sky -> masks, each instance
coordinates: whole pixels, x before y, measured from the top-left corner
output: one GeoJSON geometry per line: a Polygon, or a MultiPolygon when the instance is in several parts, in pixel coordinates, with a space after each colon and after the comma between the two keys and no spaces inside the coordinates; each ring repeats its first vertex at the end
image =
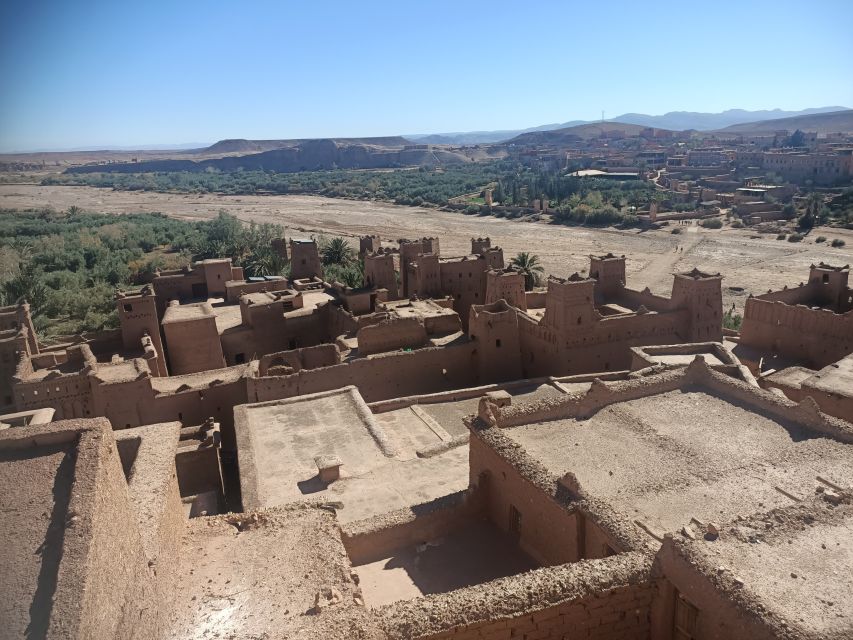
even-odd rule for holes
{"type": "Polygon", "coordinates": [[[5,0],[0,5],[0,151],[13,151],[211,142],[227,138],[256,139],[371,136],[522,128],[579,119],[611,118],[629,111],[655,115],[677,110],[716,112],[731,108],[792,110],[833,105],[853,107],[853,0],[717,0],[713,2],[612,0],[608,2],[464,0],[323,1],[181,0],[133,2],[5,0]]]}

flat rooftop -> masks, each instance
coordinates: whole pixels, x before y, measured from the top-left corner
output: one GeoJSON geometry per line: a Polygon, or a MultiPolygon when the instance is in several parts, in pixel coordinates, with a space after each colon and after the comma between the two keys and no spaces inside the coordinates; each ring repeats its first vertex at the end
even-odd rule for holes
{"type": "Polygon", "coordinates": [[[312,612],[317,593],[330,588],[336,589],[340,598],[336,608],[352,607],[356,586],[349,577],[349,563],[333,513],[324,509],[307,507],[266,510],[251,514],[231,514],[190,520],[182,543],[175,594],[170,627],[164,637],[189,640],[198,638],[347,637],[330,635],[311,629],[314,622],[322,622],[323,616],[305,615],[312,612]]]}
{"type": "Polygon", "coordinates": [[[757,603],[764,616],[784,620],[793,637],[846,638],[853,636],[853,567],[853,506],[848,503],[835,506],[821,499],[821,494],[814,494],[816,499],[794,507],[742,520],[734,527],[726,528],[717,540],[709,541],[701,539],[684,544],[697,557],[700,569],[709,574],[730,573],[742,582],[738,597],[757,603]]]}
{"type": "MultiPolygon", "coordinates": [[[[235,423],[244,507],[248,509],[318,499],[343,503],[338,519],[348,522],[425,502],[465,488],[468,483],[468,463],[467,448],[456,448],[431,458],[418,458],[411,447],[400,447],[401,442],[374,418],[354,387],[278,401],[235,407],[235,423]],[[328,485],[320,481],[315,459],[319,455],[335,455],[342,463],[340,479],[328,485]]],[[[430,438],[413,415],[411,422],[417,432],[409,441],[427,442],[430,438]]],[[[441,442],[440,438],[433,433],[432,442],[441,442]]]]}
{"type": "Polygon", "coordinates": [[[697,385],[611,404],[586,419],[572,418],[535,422],[504,430],[507,435],[558,477],[572,471],[584,493],[604,500],[658,537],[698,522],[726,521],[737,516],[791,504],[813,492],[820,478],[847,485],[853,465],[853,446],[815,435],[794,423],[773,416],[743,402],[726,400],[697,385]]]}
{"type": "MultiPolygon", "coordinates": [[[[341,522],[349,522],[424,503],[466,488],[469,482],[467,431],[462,418],[476,412],[482,391],[460,391],[401,402],[398,408],[385,409],[390,401],[365,405],[355,387],[276,401],[244,405],[234,409],[244,508],[249,509],[317,499],[344,503],[337,516],[341,522]],[[315,458],[320,455],[333,455],[342,462],[340,479],[329,484],[320,482],[315,458]],[[462,395],[462,399],[453,399],[454,393],[462,395]]],[[[548,384],[533,383],[507,389],[511,394],[521,398],[534,399],[564,395],[560,389],[548,384]]]]}
{"type": "Polygon", "coordinates": [[[821,369],[808,379],[803,381],[805,385],[825,392],[850,398],[853,397],[853,353],[836,362],[821,369]]]}
{"type": "Polygon", "coordinates": [[[164,324],[192,321],[215,316],[212,306],[209,302],[199,302],[197,303],[170,305],[166,308],[161,324],[166,325],[164,324]]]}

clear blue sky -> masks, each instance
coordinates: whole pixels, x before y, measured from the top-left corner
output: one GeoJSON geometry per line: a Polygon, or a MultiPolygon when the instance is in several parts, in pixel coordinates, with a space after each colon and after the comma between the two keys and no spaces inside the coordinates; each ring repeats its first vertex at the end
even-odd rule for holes
{"type": "Polygon", "coordinates": [[[720,111],[732,107],[797,109],[832,105],[853,106],[853,0],[766,1],[540,2],[437,0],[224,2],[213,0],[82,1],[4,0],[0,8],[0,150],[12,150],[216,141],[228,137],[265,138],[381,135],[518,128],[568,120],[613,117],[626,111],[658,114],[673,110],[720,111]]]}

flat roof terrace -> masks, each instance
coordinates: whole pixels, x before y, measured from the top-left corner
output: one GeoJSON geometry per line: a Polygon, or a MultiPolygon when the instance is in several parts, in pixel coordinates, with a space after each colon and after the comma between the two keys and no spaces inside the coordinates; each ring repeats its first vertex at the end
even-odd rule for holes
{"type": "Polygon", "coordinates": [[[343,523],[429,501],[464,488],[468,485],[468,457],[466,448],[455,448],[430,458],[418,458],[410,448],[400,447],[398,439],[374,418],[355,387],[346,387],[339,390],[275,401],[235,407],[235,427],[237,434],[240,477],[244,507],[248,509],[286,504],[296,501],[317,499],[344,503],[338,515],[343,523]],[[340,478],[330,483],[321,481],[315,459],[319,456],[331,456],[341,462],[340,478]]]}
{"type": "MultiPolygon", "coordinates": [[[[469,482],[468,433],[462,417],[476,412],[479,399],[486,391],[479,388],[365,404],[354,386],[337,390],[276,401],[244,405],[234,409],[244,507],[249,509],[317,499],[344,503],[338,515],[340,522],[349,522],[424,503],[466,488],[469,482]],[[330,483],[321,483],[315,458],[322,455],[334,456],[342,463],[339,479],[330,483]]],[[[547,382],[526,382],[521,384],[501,385],[513,396],[532,400],[565,395],[562,389],[547,382]]]]}
{"type": "MultiPolygon", "coordinates": [[[[747,402],[724,397],[709,388],[689,383],[681,388],[606,405],[587,418],[570,418],[533,422],[504,430],[505,435],[523,447],[557,477],[573,472],[583,493],[606,501],[659,541],[665,533],[713,522],[726,521],[761,510],[789,505],[813,493],[822,480],[847,485],[853,463],[853,446],[815,433],[747,402]]],[[[613,383],[617,386],[649,384],[645,381],[613,383]]],[[[686,376],[683,370],[673,376],[686,376]]],[[[709,370],[708,375],[723,376],[709,370]]],[[[756,390],[752,393],[770,395],[756,390]]]]}

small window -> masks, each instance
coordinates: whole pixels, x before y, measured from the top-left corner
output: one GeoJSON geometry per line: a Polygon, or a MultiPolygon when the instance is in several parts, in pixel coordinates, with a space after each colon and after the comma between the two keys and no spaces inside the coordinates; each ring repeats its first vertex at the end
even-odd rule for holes
{"type": "Polygon", "coordinates": [[[514,505],[510,505],[509,510],[509,527],[508,529],[511,536],[516,540],[520,539],[521,531],[521,523],[522,517],[520,512],[514,505]]]}
{"type": "Polygon", "coordinates": [[[499,348],[501,347],[501,341],[500,339],[496,339],[495,342],[495,346],[499,348]]]}
{"type": "Polygon", "coordinates": [[[179,421],[183,421],[183,419],[182,412],[179,412],[178,415],[178,419],[179,421]]]}
{"type": "Polygon", "coordinates": [[[133,306],[132,308],[132,304],[127,304],[126,302],[123,306],[125,312],[132,312],[133,306]]]}
{"type": "Polygon", "coordinates": [[[828,283],[829,281],[829,274],[823,274],[822,281],[824,283],[828,283]]]}

